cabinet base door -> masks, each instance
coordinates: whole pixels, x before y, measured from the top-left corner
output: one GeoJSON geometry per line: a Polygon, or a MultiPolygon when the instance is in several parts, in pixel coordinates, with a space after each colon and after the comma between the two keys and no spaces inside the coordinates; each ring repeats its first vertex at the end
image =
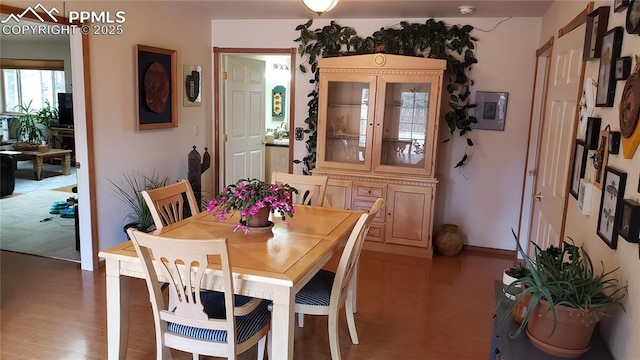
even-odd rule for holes
{"type": "Polygon", "coordinates": [[[389,184],[388,189],[388,200],[386,205],[387,211],[387,220],[385,243],[415,246],[420,247],[431,247],[432,218],[431,214],[433,209],[433,187],[419,187],[389,184]]]}

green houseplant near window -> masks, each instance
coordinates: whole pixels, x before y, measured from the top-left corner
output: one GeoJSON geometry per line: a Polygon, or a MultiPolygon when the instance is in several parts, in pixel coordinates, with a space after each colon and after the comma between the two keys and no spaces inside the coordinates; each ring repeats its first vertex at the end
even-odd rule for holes
{"type": "Polygon", "coordinates": [[[18,118],[19,123],[17,131],[18,138],[32,144],[39,144],[44,138],[43,128],[44,124],[42,124],[38,111],[31,108],[32,102],[31,100],[28,104],[23,104],[18,106],[20,114],[18,118]]]}
{"type": "MultiPolygon", "coordinates": [[[[620,286],[617,279],[610,277],[617,269],[605,272],[603,263],[601,272],[595,271],[590,257],[584,248],[576,246],[571,238],[564,242],[561,249],[553,247],[544,251],[536,245],[534,261],[526,255],[516,238],[517,247],[531,273],[507,286],[505,291],[509,291],[516,287],[523,287],[522,291],[509,306],[509,310],[499,319],[499,323],[509,316],[513,308],[522,299],[528,306],[522,322],[516,333],[510,336],[517,337],[525,329],[533,344],[543,351],[557,356],[576,357],[588,350],[595,325],[604,316],[611,305],[623,306],[621,302],[627,293],[627,285],[620,286]]],[[[503,301],[510,301],[505,297],[501,297],[497,306],[503,301]]]]}

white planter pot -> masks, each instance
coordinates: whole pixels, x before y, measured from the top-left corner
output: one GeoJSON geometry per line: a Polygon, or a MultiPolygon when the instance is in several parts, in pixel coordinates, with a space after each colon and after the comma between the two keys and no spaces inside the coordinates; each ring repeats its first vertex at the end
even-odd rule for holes
{"type": "Polygon", "coordinates": [[[509,293],[508,293],[504,290],[512,283],[518,279],[507,274],[506,272],[506,268],[503,272],[503,294],[508,298],[511,300],[515,300],[515,295],[520,292],[520,289],[514,289],[509,293]]]}

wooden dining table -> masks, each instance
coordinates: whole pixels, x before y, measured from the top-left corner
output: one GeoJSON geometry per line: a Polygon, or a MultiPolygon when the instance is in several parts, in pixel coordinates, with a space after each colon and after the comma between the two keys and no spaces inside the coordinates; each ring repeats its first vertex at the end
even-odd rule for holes
{"type": "MultiPolygon", "coordinates": [[[[246,234],[241,230],[233,231],[238,218],[234,216],[225,221],[218,221],[210,213],[204,212],[177,223],[156,231],[156,235],[184,239],[200,239],[227,238],[236,294],[272,300],[272,359],[293,359],[294,321],[295,295],[328,261],[339,247],[344,245],[362,212],[356,211],[296,205],[294,217],[287,219],[288,224],[270,215],[274,227],[266,231],[252,231],[246,234]]],[[[99,256],[105,259],[106,272],[108,359],[125,359],[127,350],[129,302],[129,287],[128,282],[130,278],[144,278],[143,267],[131,242],[128,241],[100,252],[99,256]]],[[[222,291],[220,264],[209,263],[203,286],[208,289],[222,291]]]]}

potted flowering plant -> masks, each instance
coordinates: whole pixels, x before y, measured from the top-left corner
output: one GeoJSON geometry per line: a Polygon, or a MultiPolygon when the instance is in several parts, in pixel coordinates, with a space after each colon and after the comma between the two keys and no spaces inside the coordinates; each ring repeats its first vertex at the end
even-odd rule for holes
{"type": "Polygon", "coordinates": [[[269,223],[268,217],[269,212],[274,213],[276,209],[280,212],[282,220],[286,220],[286,216],[293,217],[294,211],[292,200],[292,193],[298,193],[298,190],[287,184],[270,184],[257,179],[241,179],[235,184],[229,185],[224,188],[220,194],[210,201],[207,207],[207,211],[213,214],[219,221],[223,221],[227,219],[227,215],[236,211],[240,211],[241,221],[235,226],[234,230],[241,229],[247,233],[251,227],[266,227],[269,223]]]}

